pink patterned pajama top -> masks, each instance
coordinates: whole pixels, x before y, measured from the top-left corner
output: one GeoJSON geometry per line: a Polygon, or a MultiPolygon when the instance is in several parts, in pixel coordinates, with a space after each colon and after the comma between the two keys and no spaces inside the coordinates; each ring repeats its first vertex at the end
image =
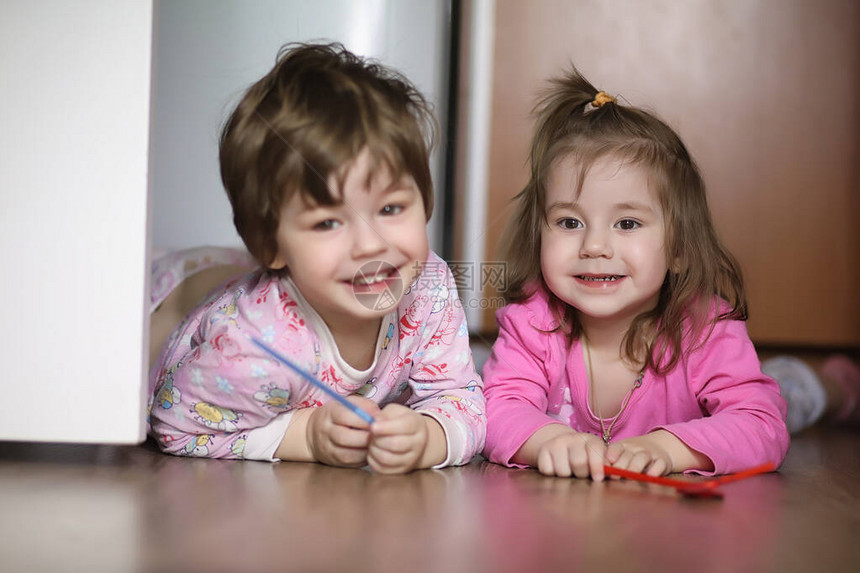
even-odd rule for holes
{"type": "Polygon", "coordinates": [[[383,405],[395,400],[439,421],[447,437],[448,457],[439,467],[466,463],[483,448],[486,429],[486,412],[482,380],[475,370],[469,345],[468,331],[452,274],[443,260],[431,252],[420,276],[405,292],[398,306],[384,317],[376,342],[375,360],[370,367],[359,372],[340,356],[329,329],[288,278],[259,269],[234,280],[214,292],[184,320],[169,339],[150,375],[149,429],[163,451],[178,455],[271,460],[295,409],[320,406],[331,398],[271,358],[250,340],[257,337],[343,395],[358,394],[383,405]]]}

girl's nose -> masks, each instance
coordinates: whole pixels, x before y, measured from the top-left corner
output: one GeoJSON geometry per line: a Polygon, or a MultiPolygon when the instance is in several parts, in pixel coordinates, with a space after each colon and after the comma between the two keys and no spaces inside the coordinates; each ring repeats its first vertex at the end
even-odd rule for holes
{"type": "Polygon", "coordinates": [[[352,257],[356,259],[368,258],[381,253],[387,249],[388,243],[380,233],[371,223],[364,220],[357,220],[353,226],[352,257]]]}
{"type": "Polygon", "coordinates": [[[593,229],[586,229],[580,249],[580,258],[611,258],[613,253],[610,234],[604,230],[592,228],[593,229]]]}

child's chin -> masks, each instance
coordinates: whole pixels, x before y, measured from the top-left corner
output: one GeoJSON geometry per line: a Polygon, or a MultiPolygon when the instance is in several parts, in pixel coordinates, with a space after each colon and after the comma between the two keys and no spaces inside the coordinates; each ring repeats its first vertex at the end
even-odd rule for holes
{"type": "Polygon", "coordinates": [[[397,296],[389,292],[375,293],[366,293],[364,294],[356,292],[355,297],[358,303],[357,308],[357,312],[363,317],[374,318],[383,316],[397,307],[403,295],[397,296]]]}

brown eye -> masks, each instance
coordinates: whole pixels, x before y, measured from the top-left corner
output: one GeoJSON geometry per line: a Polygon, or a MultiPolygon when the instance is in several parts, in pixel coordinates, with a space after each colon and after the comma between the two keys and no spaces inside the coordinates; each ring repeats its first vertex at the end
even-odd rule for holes
{"type": "Polygon", "coordinates": [[[635,229],[641,226],[641,223],[633,219],[622,219],[615,225],[620,229],[626,231],[630,231],[635,229]]]}
{"type": "Polygon", "coordinates": [[[557,221],[558,226],[565,230],[574,230],[582,227],[582,223],[578,220],[574,218],[562,218],[557,221]]]}

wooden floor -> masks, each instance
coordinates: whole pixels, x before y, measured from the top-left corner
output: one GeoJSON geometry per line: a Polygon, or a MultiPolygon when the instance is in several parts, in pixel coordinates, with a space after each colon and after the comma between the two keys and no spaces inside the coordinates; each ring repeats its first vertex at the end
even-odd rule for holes
{"type": "Polygon", "coordinates": [[[860,433],[821,428],[796,438],[782,471],[723,486],[725,497],[722,501],[685,499],[653,485],[650,489],[628,482],[597,484],[588,481],[543,477],[531,470],[511,470],[483,462],[463,467],[394,477],[312,464],[274,464],[174,458],[159,453],[150,445],[131,447],[0,443],[0,568],[4,573],[49,571],[234,572],[274,571],[407,573],[434,572],[669,571],[770,572],[820,571],[829,573],[860,570],[860,433]]]}

